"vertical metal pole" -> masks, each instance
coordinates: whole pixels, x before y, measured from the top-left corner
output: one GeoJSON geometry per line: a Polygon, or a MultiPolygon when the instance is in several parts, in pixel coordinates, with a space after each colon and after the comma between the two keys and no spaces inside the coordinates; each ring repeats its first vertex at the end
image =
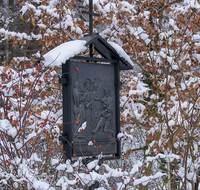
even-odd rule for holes
{"type": "Polygon", "coordinates": [[[169,159],[167,163],[168,175],[168,190],[171,190],[171,186],[170,177],[170,161],[169,159]]]}
{"type": "MultiPolygon", "coordinates": [[[[115,62],[117,63],[113,63],[114,65],[114,76],[115,74],[114,78],[115,82],[114,80],[115,86],[115,99],[116,111],[115,109],[116,117],[116,134],[115,138],[117,139],[117,135],[120,131],[120,92],[119,94],[120,90],[120,83],[119,70],[120,72],[119,65],[119,61],[115,62]]],[[[121,153],[121,141],[117,141],[119,140],[115,141],[117,142],[117,154],[116,152],[115,156],[120,157],[121,153]]]]}
{"type": "Polygon", "coordinates": [[[89,0],[89,35],[92,35],[93,33],[93,14],[92,16],[93,10],[93,0],[89,0]]]}
{"type": "MultiPolygon", "coordinates": [[[[92,13],[93,9],[93,0],[89,0],[89,35],[92,35],[93,33],[93,17],[92,13]]],[[[90,57],[93,57],[93,49],[91,48],[93,48],[91,43],[90,45],[90,57]]]]}
{"type": "MultiPolygon", "coordinates": [[[[71,113],[72,108],[70,107],[72,98],[72,94],[70,95],[69,96],[70,89],[70,85],[68,84],[62,84],[63,98],[63,133],[62,135],[67,137],[68,142],[64,142],[63,147],[63,151],[66,151],[65,156],[68,158],[66,159],[71,159],[72,157],[73,152],[72,147],[72,132],[71,113]]],[[[69,74],[67,74],[71,68],[70,67],[70,60],[67,60],[65,64],[62,64],[62,71],[63,75],[62,76],[63,78],[67,78],[67,80],[70,84],[71,80],[71,78],[69,74]]]]}

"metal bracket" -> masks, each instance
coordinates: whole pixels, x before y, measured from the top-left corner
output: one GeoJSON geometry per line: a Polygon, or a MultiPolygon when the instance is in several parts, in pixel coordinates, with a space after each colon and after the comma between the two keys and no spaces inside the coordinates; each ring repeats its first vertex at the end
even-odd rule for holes
{"type": "MultiPolygon", "coordinates": [[[[117,85],[118,83],[115,79],[114,84],[117,85]]],[[[119,81],[119,85],[122,86],[122,82],[120,81],[119,81]]]]}
{"type": "Polygon", "coordinates": [[[67,142],[66,139],[68,139],[68,136],[66,135],[64,136],[59,136],[59,141],[63,142],[67,142]]]}
{"type": "Polygon", "coordinates": [[[67,78],[59,78],[59,83],[62,84],[67,84],[67,78]]]}

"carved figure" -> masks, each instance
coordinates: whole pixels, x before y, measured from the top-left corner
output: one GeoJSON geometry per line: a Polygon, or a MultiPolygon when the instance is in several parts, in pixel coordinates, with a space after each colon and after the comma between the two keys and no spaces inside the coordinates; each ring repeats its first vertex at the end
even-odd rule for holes
{"type": "Polygon", "coordinates": [[[80,106],[79,108],[80,102],[80,96],[79,87],[79,83],[80,82],[76,81],[74,83],[73,95],[74,107],[74,112],[75,118],[78,118],[78,115],[80,111],[80,106]]]}
{"type": "Polygon", "coordinates": [[[102,99],[98,98],[95,98],[96,101],[100,101],[102,104],[102,108],[101,106],[102,111],[99,114],[99,118],[100,118],[98,122],[96,127],[95,128],[92,132],[92,133],[103,132],[109,132],[113,131],[111,126],[112,124],[113,114],[112,110],[113,104],[112,96],[111,98],[109,90],[106,86],[104,89],[104,97],[102,99]]]}
{"type": "Polygon", "coordinates": [[[82,136],[91,136],[92,134],[91,130],[92,128],[91,123],[92,122],[87,120],[91,119],[92,115],[92,103],[93,97],[92,90],[93,85],[91,80],[88,78],[87,77],[84,84],[80,82],[76,81],[74,83],[73,94],[74,112],[74,117],[77,122],[77,120],[80,122],[76,123],[75,121],[73,130],[74,136],[77,136],[78,134],[78,130],[85,121],[87,121],[87,128],[79,135],[82,136]]]}
{"type": "Polygon", "coordinates": [[[73,94],[74,110],[74,117],[76,121],[80,121],[81,122],[76,122],[75,121],[73,130],[74,136],[77,136],[78,132],[78,129],[82,124],[85,120],[85,110],[83,102],[81,101],[81,97],[83,94],[84,89],[80,88],[82,87],[81,82],[80,85],[78,81],[75,81],[74,84],[73,94]]]}
{"type": "Polygon", "coordinates": [[[85,93],[81,100],[84,101],[85,106],[86,110],[91,109],[92,102],[91,91],[91,80],[90,79],[86,79],[85,84],[85,93]]]}

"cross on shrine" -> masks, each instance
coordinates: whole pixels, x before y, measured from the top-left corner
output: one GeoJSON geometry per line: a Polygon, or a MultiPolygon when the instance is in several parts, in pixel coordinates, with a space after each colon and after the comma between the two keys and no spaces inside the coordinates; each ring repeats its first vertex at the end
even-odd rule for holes
{"type": "Polygon", "coordinates": [[[99,16],[101,15],[97,13],[93,13],[93,0],[89,0],[89,12],[87,11],[82,11],[83,14],[88,14],[89,16],[89,35],[92,35],[93,33],[93,16],[99,16]]]}

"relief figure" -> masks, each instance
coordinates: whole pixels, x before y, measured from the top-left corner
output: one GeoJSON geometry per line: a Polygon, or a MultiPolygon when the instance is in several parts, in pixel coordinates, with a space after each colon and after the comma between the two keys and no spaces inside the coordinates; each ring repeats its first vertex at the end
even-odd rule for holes
{"type": "Polygon", "coordinates": [[[81,97],[82,97],[84,92],[83,91],[84,89],[82,87],[81,83],[80,83],[77,81],[75,81],[74,84],[73,94],[74,110],[74,115],[75,121],[73,131],[74,136],[77,136],[78,134],[78,129],[80,128],[82,124],[85,120],[85,110],[83,102],[81,101],[81,97]],[[80,122],[75,122],[78,121],[80,122]]]}
{"type": "Polygon", "coordinates": [[[92,91],[91,93],[92,88],[92,84],[91,80],[87,78],[84,84],[80,82],[76,81],[74,83],[73,95],[74,111],[74,117],[75,121],[73,131],[74,136],[77,136],[78,134],[78,130],[85,121],[87,121],[87,127],[82,133],[80,136],[84,135],[85,136],[90,136],[92,135],[91,130],[91,123],[92,122],[88,121],[91,117],[92,113],[92,91]],[[75,122],[78,120],[80,122],[75,122]]]}
{"type": "Polygon", "coordinates": [[[100,98],[95,98],[96,101],[100,101],[102,104],[101,110],[102,110],[99,114],[99,119],[97,125],[93,131],[91,132],[94,133],[109,132],[113,132],[112,128],[113,120],[113,110],[112,112],[113,106],[113,101],[111,95],[110,97],[110,92],[108,88],[106,86],[104,89],[104,96],[101,100],[100,98]]]}

